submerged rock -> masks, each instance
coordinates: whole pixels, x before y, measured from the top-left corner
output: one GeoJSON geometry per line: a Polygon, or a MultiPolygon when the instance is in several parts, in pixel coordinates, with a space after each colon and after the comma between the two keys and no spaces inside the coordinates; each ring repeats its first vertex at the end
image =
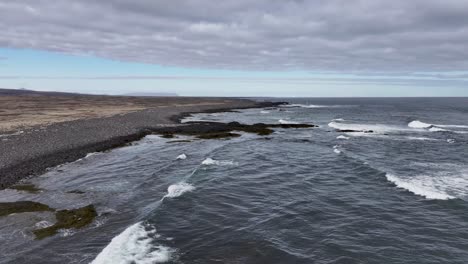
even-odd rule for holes
{"type": "Polygon", "coordinates": [[[36,187],[35,185],[31,184],[22,184],[18,185],[15,185],[10,187],[10,189],[14,189],[18,191],[23,191],[31,193],[38,193],[42,191],[42,189],[36,187]]]}
{"type": "Polygon", "coordinates": [[[63,229],[69,229],[73,228],[77,229],[82,228],[90,224],[94,219],[97,215],[96,211],[93,205],[89,205],[84,207],[76,209],[68,210],[61,210],[56,212],[56,218],[57,222],[53,225],[49,227],[38,229],[33,231],[37,239],[42,239],[56,234],[58,230],[63,229]]]}
{"type": "Polygon", "coordinates": [[[0,217],[5,216],[16,213],[34,212],[47,211],[54,211],[54,209],[53,209],[48,206],[47,205],[36,202],[30,201],[17,201],[19,202],[14,202],[0,203],[0,217]]]}
{"type": "Polygon", "coordinates": [[[214,133],[206,133],[198,135],[197,138],[202,139],[218,139],[236,137],[240,137],[241,135],[236,133],[226,132],[216,132],[214,133]]]}

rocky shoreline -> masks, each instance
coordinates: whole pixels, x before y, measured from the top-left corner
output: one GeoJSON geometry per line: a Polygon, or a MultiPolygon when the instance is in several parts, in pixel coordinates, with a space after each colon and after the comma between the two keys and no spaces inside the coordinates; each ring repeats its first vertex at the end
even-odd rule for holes
{"type": "MultiPolygon", "coordinates": [[[[193,124],[180,124],[181,119],[193,113],[211,112],[224,112],[239,109],[273,107],[280,105],[280,102],[261,102],[239,99],[222,104],[212,105],[176,106],[157,109],[151,109],[110,117],[78,120],[53,124],[41,129],[35,128],[25,130],[20,134],[11,136],[0,140],[0,189],[5,189],[26,178],[42,174],[49,168],[65,163],[74,161],[84,157],[90,153],[104,151],[122,146],[138,140],[149,134],[171,134],[176,133],[190,135],[204,134],[205,138],[214,138],[225,135],[235,136],[231,131],[240,129],[240,124],[221,125],[213,123],[193,124]]],[[[264,125],[254,129],[262,129],[264,134],[268,128],[264,125]]],[[[249,129],[244,126],[244,131],[249,129]]]]}

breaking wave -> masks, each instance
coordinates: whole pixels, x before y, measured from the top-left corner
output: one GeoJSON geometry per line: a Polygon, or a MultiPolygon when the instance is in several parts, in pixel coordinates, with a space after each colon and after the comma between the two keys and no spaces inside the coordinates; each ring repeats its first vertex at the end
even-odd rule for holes
{"type": "Polygon", "coordinates": [[[185,182],[179,182],[181,183],[174,184],[169,186],[167,191],[168,193],[163,197],[171,198],[178,197],[187,192],[193,191],[195,188],[194,186],[189,184],[185,182]]]}
{"type": "Polygon", "coordinates": [[[209,158],[207,158],[200,164],[208,166],[212,165],[225,166],[233,165],[237,165],[237,163],[232,161],[222,161],[216,160],[209,158]]]}
{"type": "Polygon", "coordinates": [[[341,152],[342,151],[338,148],[341,146],[335,145],[333,148],[333,149],[336,154],[340,154],[341,152]]]}
{"type": "Polygon", "coordinates": [[[285,105],[282,107],[291,107],[308,108],[335,108],[348,107],[352,107],[352,105],[324,105],[306,104],[288,104],[290,105],[285,105]]]}
{"type": "Polygon", "coordinates": [[[117,236],[113,238],[109,244],[105,247],[91,263],[92,264],[125,264],[134,263],[138,264],[155,263],[161,263],[168,262],[176,251],[168,247],[160,245],[155,245],[154,241],[157,236],[155,227],[150,226],[147,228],[140,222],[129,227],[117,236]]]}
{"type": "Polygon", "coordinates": [[[347,140],[350,138],[343,135],[341,135],[339,136],[335,139],[347,140]]]}
{"type": "Polygon", "coordinates": [[[446,128],[451,128],[468,129],[468,125],[449,125],[435,124],[431,124],[419,121],[420,120],[416,120],[411,122],[408,124],[408,127],[422,129],[427,129],[432,132],[441,132],[448,131],[456,133],[468,133],[468,131],[453,131],[445,129],[446,128]]]}
{"type": "Polygon", "coordinates": [[[408,125],[408,127],[415,128],[429,128],[433,125],[426,123],[422,122],[418,120],[417,120],[410,122],[408,125]]]}
{"type": "Polygon", "coordinates": [[[299,124],[298,122],[287,120],[281,119],[277,121],[281,124],[299,124]]]}
{"type": "Polygon", "coordinates": [[[341,123],[332,121],[328,125],[329,127],[334,128],[340,130],[345,130],[366,131],[372,131],[376,133],[395,132],[409,130],[402,127],[388,125],[378,124],[367,124],[345,123],[341,123]]]}
{"type": "Polygon", "coordinates": [[[178,158],[175,159],[179,160],[183,160],[187,159],[187,158],[186,154],[182,154],[176,157],[178,158]]]}
{"type": "Polygon", "coordinates": [[[425,176],[421,176],[413,177],[408,179],[404,179],[392,174],[387,173],[386,176],[387,180],[395,184],[399,188],[405,189],[410,192],[417,195],[422,196],[428,199],[445,200],[456,198],[448,194],[442,190],[438,189],[434,181],[434,177],[425,176]]]}

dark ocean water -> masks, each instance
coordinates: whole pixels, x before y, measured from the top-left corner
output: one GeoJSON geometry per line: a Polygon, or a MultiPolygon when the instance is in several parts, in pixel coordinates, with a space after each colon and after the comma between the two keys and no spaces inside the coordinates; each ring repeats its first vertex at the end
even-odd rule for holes
{"type": "Polygon", "coordinates": [[[30,180],[45,191],[36,195],[9,190],[0,191],[1,201],[31,200],[43,202],[57,208],[74,208],[93,203],[100,215],[91,226],[81,230],[69,230],[42,241],[35,241],[30,231],[39,226],[46,226],[53,222],[53,215],[48,213],[26,213],[0,218],[0,263],[310,263],[468,263],[468,98],[370,99],[286,99],[294,105],[275,109],[250,109],[235,113],[201,114],[193,116],[190,120],[237,121],[244,123],[265,123],[292,122],[318,124],[320,128],[279,130],[267,137],[248,134],[229,140],[199,140],[187,143],[151,136],[130,146],[90,156],[82,160],[55,168],[42,176],[30,180]],[[374,133],[339,133],[335,129],[370,130],[374,133]],[[66,193],[71,190],[82,190],[84,194],[66,193]]]}

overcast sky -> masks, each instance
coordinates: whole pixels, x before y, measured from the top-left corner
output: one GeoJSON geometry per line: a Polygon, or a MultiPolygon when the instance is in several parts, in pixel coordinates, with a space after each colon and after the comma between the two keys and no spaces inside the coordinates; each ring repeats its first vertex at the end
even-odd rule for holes
{"type": "Polygon", "coordinates": [[[323,96],[468,96],[468,0],[458,0],[226,0],[222,1],[204,0],[107,0],[103,1],[87,0],[17,0],[0,2],[0,87],[104,93],[119,93],[149,91],[176,92],[185,95],[226,95],[323,96]]]}

